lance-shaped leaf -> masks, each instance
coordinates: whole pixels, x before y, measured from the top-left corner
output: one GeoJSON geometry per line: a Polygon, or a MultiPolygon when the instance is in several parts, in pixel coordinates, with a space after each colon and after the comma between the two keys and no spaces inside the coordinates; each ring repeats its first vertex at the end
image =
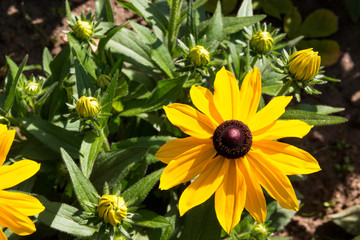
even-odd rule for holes
{"type": "MultiPolygon", "coordinates": [[[[26,55],[23,60],[18,69],[16,70],[15,69],[11,70],[11,72],[10,76],[13,76],[12,79],[8,96],[7,97],[4,108],[5,108],[6,113],[9,111],[14,101],[16,93],[16,90],[17,84],[21,76],[23,70],[26,64],[28,57],[28,55],[26,55]],[[14,76],[15,70],[16,72],[16,74],[14,76]]],[[[7,57],[7,61],[11,63],[13,61],[10,61],[11,59],[7,57]]],[[[9,65],[11,66],[10,63],[9,65]]]]}
{"type": "Polygon", "coordinates": [[[360,205],[358,205],[347,208],[341,212],[334,214],[330,215],[330,217],[334,223],[343,228],[344,230],[353,235],[360,235],[360,205]]]}
{"type": "Polygon", "coordinates": [[[310,125],[330,125],[343,123],[349,120],[346,120],[348,119],[338,116],[325,115],[307,111],[297,110],[288,110],[279,118],[282,119],[297,119],[305,122],[309,124],[310,125]]]}
{"type": "Polygon", "coordinates": [[[48,201],[45,197],[41,196],[37,196],[37,197],[45,207],[44,211],[40,213],[38,217],[39,221],[50,227],[63,232],[79,237],[88,237],[98,230],[96,228],[86,225],[86,221],[83,215],[82,216],[82,211],[72,206],[62,203],[48,201]]]}
{"type": "Polygon", "coordinates": [[[214,198],[212,197],[204,203],[190,210],[185,216],[185,221],[183,225],[182,233],[180,239],[181,240],[187,240],[191,239],[202,240],[216,240],[220,239],[221,227],[216,217],[214,206],[214,198]]]}
{"type": "Polygon", "coordinates": [[[87,178],[89,177],[91,173],[93,168],[94,162],[102,146],[104,140],[103,136],[97,136],[97,134],[93,131],[89,131],[85,136],[82,143],[81,142],[80,155],[80,163],[81,169],[83,173],[87,178]]]}
{"type": "Polygon", "coordinates": [[[138,214],[141,216],[137,216],[133,219],[135,223],[141,226],[152,228],[164,228],[169,226],[170,224],[170,222],[164,217],[159,215],[154,212],[149,210],[142,209],[137,211],[137,215],[138,214]]]}
{"type": "Polygon", "coordinates": [[[36,138],[42,143],[50,148],[56,152],[60,153],[60,148],[64,148],[70,155],[76,158],[78,157],[78,150],[80,147],[81,142],[81,138],[76,134],[63,128],[56,126],[49,122],[38,118],[30,118],[25,118],[19,120],[24,126],[26,131],[36,138]]]}
{"type": "Polygon", "coordinates": [[[128,206],[132,205],[136,205],[142,202],[160,178],[160,176],[164,168],[162,168],[148,175],[141,179],[136,183],[134,184],[125,191],[123,192],[122,196],[128,206]]]}
{"type": "Polygon", "coordinates": [[[95,6],[95,13],[96,19],[102,19],[103,21],[110,22],[114,23],[114,17],[113,12],[111,6],[110,0],[97,0],[95,6]]]}
{"type": "Polygon", "coordinates": [[[148,149],[143,147],[137,147],[133,148],[121,150],[105,152],[101,153],[96,160],[91,178],[97,188],[101,189],[106,181],[110,186],[119,182],[128,172],[130,168],[134,166],[134,164],[142,160],[144,156],[148,149]]]}
{"type": "Polygon", "coordinates": [[[85,211],[90,211],[94,209],[89,205],[90,204],[97,205],[100,197],[99,196],[96,190],[89,180],[90,179],[86,178],[78,167],[73,160],[64,149],[61,148],[61,154],[70,175],[70,176],[76,196],[80,204],[85,211]]]}

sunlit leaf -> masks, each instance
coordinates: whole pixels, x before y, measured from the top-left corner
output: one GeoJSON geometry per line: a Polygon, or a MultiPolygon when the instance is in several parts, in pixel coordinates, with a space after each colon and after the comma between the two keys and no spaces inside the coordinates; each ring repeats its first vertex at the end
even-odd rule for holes
{"type": "Polygon", "coordinates": [[[326,9],[318,9],[313,12],[307,16],[299,30],[300,34],[301,35],[305,35],[306,37],[310,37],[314,38],[319,37],[325,37],[330,35],[334,33],[338,30],[338,19],[336,15],[330,10],[326,9]]]}

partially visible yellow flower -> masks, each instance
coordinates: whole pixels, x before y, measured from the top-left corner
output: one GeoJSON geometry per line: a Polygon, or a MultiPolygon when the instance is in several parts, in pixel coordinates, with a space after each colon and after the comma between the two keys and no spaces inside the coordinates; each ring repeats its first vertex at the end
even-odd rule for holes
{"type": "Polygon", "coordinates": [[[260,54],[264,54],[270,51],[274,43],[274,41],[270,33],[266,31],[261,31],[262,30],[259,31],[253,35],[250,41],[250,46],[255,52],[260,54]]]}
{"type": "Polygon", "coordinates": [[[41,92],[41,88],[40,83],[35,82],[31,81],[28,81],[25,86],[25,91],[28,95],[32,96],[36,96],[37,95],[41,92]]]}
{"type": "Polygon", "coordinates": [[[99,111],[100,107],[98,102],[96,98],[92,97],[89,97],[83,96],[77,101],[75,109],[79,115],[80,116],[86,118],[91,118],[97,115],[99,111]]]}
{"type": "MultiPolygon", "coordinates": [[[[45,209],[38,199],[27,194],[16,192],[5,191],[5,190],[14,186],[33,176],[40,168],[41,165],[31,160],[22,160],[10,165],[3,165],[10,148],[14,139],[15,134],[15,130],[7,130],[6,125],[0,124],[0,226],[8,228],[17,235],[23,236],[28,235],[36,231],[35,225],[28,216],[33,216],[38,214],[45,209]]],[[[0,228],[0,239],[3,240],[8,239],[0,228]]]]}
{"type": "Polygon", "coordinates": [[[311,80],[315,77],[319,70],[321,61],[321,57],[319,55],[318,57],[318,52],[314,52],[311,48],[303,50],[299,51],[298,51],[292,54],[289,59],[289,68],[288,68],[290,73],[295,79],[306,82],[311,80]]]}
{"type": "Polygon", "coordinates": [[[110,76],[103,74],[102,74],[96,79],[96,83],[99,88],[104,88],[108,86],[110,84],[111,80],[110,76]]]}
{"type": "Polygon", "coordinates": [[[114,227],[118,224],[120,224],[123,219],[127,216],[127,207],[123,198],[115,195],[103,195],[100,200],[97,209],[99,216],[103,219],[105,223],[109,223],[114,227]]]}
{"type": "Polygon", "coordinates": [[[195,66],[203,66],[210,62],[210,53],[202,46],[198,45],[196,46],[190,50],[189,55],[191,62],[194,63],[195,66]]]}
{"type": "Polygon", "coordinates": [[[75,36],[77,39],[86,41],[87,40],[92,36],[93,32],[93,28],[90,22],[86,21],[78,20],[76,24],[73,29],[75,36]]]}
{"type": "Polygon", "coordinates": [[[162,146],[156,154],[157,159],[168,164],[161,175],[159,188],[165,190],[196,178],[184,191],[179,200],[179,212],[182,217],[188,210],[204,202],[215,193],[215,209],[217,217],[224,230],[228,233],[239,223],[242,211],[245,207],[257,222],[264,223],[267,214],[266,203],[262,188],[282,206],[287,209],[298,210],[299,206],[295,193],[287,175],[312,173],[320,170],[318,163],[309,153],[293,146],[275,140],[287,137],[297,137],[301,138],[310,131],[311,126],[299,120],[278,120],[293,97],[285,96],[274,97],[264,108],[257,112],[261,96],[261,76],[259,71],[256,67],[245,76],[240,91],[237,81],[232,73],[222,68],[216,75],[214,83],[214,93],[201,86],[192,86],[190,90],[190,96],[193,103],[198,110],[185,104],[175,103],[164,107],[165,112],[171,123],[178,127],[190,137],[172,140],[162,146]]]}

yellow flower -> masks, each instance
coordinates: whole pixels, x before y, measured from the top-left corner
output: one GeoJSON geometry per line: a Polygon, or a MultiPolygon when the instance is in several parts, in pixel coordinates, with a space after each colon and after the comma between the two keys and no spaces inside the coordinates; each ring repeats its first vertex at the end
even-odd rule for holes
{"type": "Polygon", "coordinates": [[[109,223],[114,227],[118,224],[120,224],[123,219],[127,216],[127,208],[124,199],[115,195],[103,195],[100,200],[97,209],[99,216],[103,219],[105,223],[109,223]]]}
{"type": "MultiPolygon", "coordinates": [[[[10,165],[2,165],[4,162],[11,146],[15,135],[15,130],[7,130],[6,125],[0,124],[0,226],[8,228],[16,234],[21,236],[28,235],[36,231],[35,225],[28,216],[32,216],[38,214],[44,210],[44,207],[39,200],[32,196],[23,193],[6,191],[4,190],[14,186],[33,176],[40,169],[40,164],[30,160],[22,160],[10,165]]],[[[1,228],[0,230],[0,240],[7,239],[1,228]]]]}
{"type": "Polygon", "coordinates": [[[272,37],[269,32],[259,30],[261,31],[259,31],[253,35],[250,41],[250,45],[253,50],[258,53],[262,54],[266,53],[270,51],[274,43],[274,41],[272,37]]]}
{"type": "Polygon", "coordinates": [[[76,24],[73,29],[75,34],[75,36],[77,39],[86,41],[87,40],[92,36],[93,32],[93,28],[91,24],[87,21],[83,21],[79,20],[76,24]]]}
{"type": "Polygon", "coordinates": [[[321,61],[321,57],[319,55],[318,57],[318,52],[314,52],[311,47],[310,49],[306,49],[304,50],[298,51],[291,55],[289,59],[289,71],[290,73],[295,79],[306,82],[311,80],[315,77],[319,70],[321,61]]]}
{"type": "Polygon", "coordinates": [[[192,86],[190,93],[192,102],[200,111],[188,105],[176,103],[164,107],[168,119],[185,133],[191,136],[181,139],[175,139],[162,146],[156,154],[157,158],[168,165],[164,170],[160,179],[160,189],[168,189],[178,184],[187,182],[196,178],[183,192],[179,201],[179,210],[182,217],[188,210],[204,202],[215,193],[215,208],[217,217],[223,229],[230,233],[235,225],[240,221],[241,214],[244,208],[252,215],[257,222],[264,223],[266,216],[266,203],[261,186],[284,208],[298,210],[298,203],[292,185],[286,175],[313,173],[320,170],[318,163],[310,154],[296,147],[273,140],[288,137],[302,137],[310,131],[311,126],[299,120],[278,120],[285,110],[292,97],[286,96],[275,97],[264,108],[257,112],[261,94],[261,78],[259,70],[255,68],[246,75],[239,92],[238,83],[233,74],[222,68],[216,75],[214,86],[214,94],[206,88],[192,86]]]}
{"type": "Polygon", "coordinates": [[[207,64],[210,60],[210,54],[203,46],[197,45],[197,46],[191,49],[189,53],[189,56],[192,63],[194,63],[195,66],[203,66],[207,64]]]}
{"type": "Polygon", "coordinates": [[[96,116],[98,114],[100,107],[98,102],[96,98],[92,97],[89,97],[83,96],[77,101],[75,109],[80,116],[85,118],[92,117],[96,116]]]}

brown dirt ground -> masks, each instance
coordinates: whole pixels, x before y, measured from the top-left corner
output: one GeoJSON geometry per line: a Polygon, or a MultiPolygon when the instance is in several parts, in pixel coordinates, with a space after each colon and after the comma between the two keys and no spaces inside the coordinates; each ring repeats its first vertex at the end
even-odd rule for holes
{"type": "MultiPolygon", "coordinates": [[[[317,239],[322,240],[333,240],[352,239],[352,237],[334,224],[329,219],[330,214],[339,212],[348,207],[360,204],[360,145],[359,141],[360,135],[360,24],[352,21],[345,8],[344,1],[327,0],[321,1],[306,0],[300,3],[293,1],[303,16],[318,8],[327,8],[333,10],[338,17],[339,31],[330,37],[340,43],[342,54],[338,63],[325,69],[327,76],[342,79],[342,83],[332,83],[319,87],[323,94],[319,96],[303,96],[303,103],[330,105],[346,109],[338,115],[348,118],[348,123],[334,126],[316,127],[302,140],[291,139],[287,141],[312,153],[320,163],[323,171],[307,176],[306,181],[294,182],[294,186],[303,196],[303,206],[284,230],[275,235],[280,236],[290,236],[295,240],[317,239]],[[335,166],[345,164],[348,158],[350,165],[354,167],[353,171],[339,170],[335,166]],[[332,207],[325,207],[323,202],[333,202],[332,207]]],[[[52,54],[57,54],[65,43],[63,30],[68,28],[65,15],[64,1],[52,1],[42,0],[24,1],[24,8],[19,0],[0,0],[0,81],[4,76],[5,55],[10,56],[16,63],[20,63],[25,54],[29,54],[28,64],[41,64],[43,47],[48,47],[52,54]]],[[[119,6],[116,2],[112,0],[117,25],[129,19],[139,19],[133,14],[119,6]]],[[[95,1],[90,0],[79,3],[71,2],[72,12],[77,15],[89,9],[94,9],[95,1]]]]}

